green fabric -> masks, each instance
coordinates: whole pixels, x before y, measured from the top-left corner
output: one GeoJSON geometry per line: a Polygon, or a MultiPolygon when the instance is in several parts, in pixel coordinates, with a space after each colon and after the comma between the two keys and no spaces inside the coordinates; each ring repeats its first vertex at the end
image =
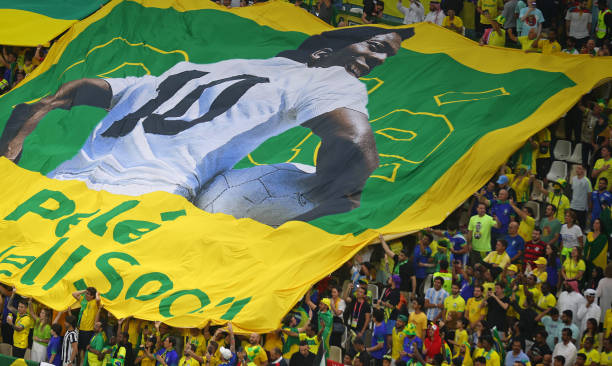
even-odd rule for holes
{"type": "Polygon", "coordinates": [[[561,223],[554,217],[553,220],[549,220],[546,216],[540,220],[540,227],[542,231],[541,240],[547,243],[557,234],[560,233],[561,227],[561,223]]]}
{"type": "MultiPolygon", "coordinates": [[[[373,174],[394,180],[374,178],[368,180],[363,190],[359,207],[349,212],[321,217],[309,223],[334,234],[354,234],[386,225],[407,209],[420,197],[486,133],[516,124],[530,115],[549,97],[576,84],[563,74],[525,68],[507,73],[485,73],[469,68],[443,53],[424,54],[402,48],[394,57],[375,69],[363,82],[372,91],[367,105],[374,132],[402,125],[405,132],[390,130],[386,134],[374,133],[381,164],[373,174]],[[439,107],[434,97],[452,91],[486,91],[502,86],[509,95],[462,103],[454,102],[439,107]],[[399,185],[388,188],[393,182],[413,182],[399,185]],[[411,116],[406,110],[422,113],[411,116]],[[410,65],[409,73],[400,65],[410,65]],[[442,112],[453,128],[440,116],[442,112]],[[436,72],[431,71],[431,65],[436,65],[436,72]],[[385,81],[381,86],[375,78],[385,81]]],[[[0,106],[0,129],[7,120],[15,105],[54,93],[61,84],[76,79],[104,74],[109,77],[144,76],[148,71],[153,75],[159,75],[186,57],[180,52],[160,53],[149,47],[129,46],[141,42],[160,50],[180,50],[187,54],[191,63],[206,64],[228,59],[243,58],[259,59],[273,57],[282,51],[296,48],[308,35],[296,32],[281,32],[227,12],[204,10],[180,12],[170,9],[144,7],[134,2],[126,1],[118,5],[104,18],[92,24],[67,46],[59,61],[41,75],[3,96],[0,106]],[[108,43],[116,36],[131,42],[116,41],[108,43]],[[126,61],[132,65],[116,68],[126,61]]],[[[46,174],[77,153],[93,129],[108,112],[103,109],[78,105],[70,110],[57,109],[48,113],[34,131],[27,137],[19,165],[24,168],[46,174]]],[[[260,164],[271,164],[289,161],[311,165],[320,139],[313,134],[296,148],[311,131],[305,127],[295,127],[278,136],[269,139],[252,152],[251,157],[260,164]]],[[[254,166],[246,157],[234,167],[238,169],[254,166]]]]}
{"type": "MultiPolygon", "coordinates": [[[[50,339],[51,337],[51,327],[49,324],[45,324],[45,325],[41,327],[41,323],[40,320],[37,320],[33,331],[33,335],[39,338],[44,339],[50,339]]],[[[41,344],[42,344],[46,346],[48,345],[48,341],[46,342],[37,342],[41,344]]]]}
{"type": "MultiPolygon", "coordinates": [[[[285,335],[286,339],[283,343],[283,354],[289,352],[292,346],[295,345],[299,344],[299,336],[293,336],[285,335]]],[[[298,333],[298,328],[295,328],[285,327],[282,329],[288,330],[295,333],[298,333]]]]}
{"type": "Polygon", "coordinates": [[[329,341],[331,333],[333,321],[333,316],[331,310],[329,310],[325,312],[319,312],[319,318],[323,321],[325,329],[324,330],[322,334],[322,340],[324,341],[327,353],[329,350],[329,341]]]}
{"type": "Polygon", "coordinates": [[[79,316],[78,314],[77,328],[79,328],[82,316],[84,311],[87,306],[88,300],[87,302],[86,298],[84,294],[81,295],[80,307],[79,316]]]}
{"type": "Polygon", "coordinates": [[[40,0],[0,0],[0,9],[10,9],[23,10],[44,15],[52,18],[68,20],[77,19],[82,19],[99,9],[103,5],[109,0],[64,0],[60,1],[40,0]]]}
{"type": "Polygon", "coordinates": [[[586,234],[585,237],[584,254],[583,258],[585,262],[590,264],[598,257],[601,252],[605,247],[607,243],[607,239],[608,239],[606,234],[602,232],[596,239],[592,242],[588,240],[586,234]]]}

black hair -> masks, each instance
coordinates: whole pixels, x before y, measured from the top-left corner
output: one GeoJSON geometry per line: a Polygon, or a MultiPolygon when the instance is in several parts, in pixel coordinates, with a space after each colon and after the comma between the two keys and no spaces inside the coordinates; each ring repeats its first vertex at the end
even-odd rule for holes
{"type": "Polygon", "coordinates": [[[61,325],[56,323],[55,323],[51,325],[51,329],[60,337],[63,329],[61,325]]]}
{"type": "Polygon", "coordinates": [[[448,269],[449,265],[448,261],[446,259],[442,259],[439,263],[440,269],[444,269],[444,270],[448,269]]]}
{"type": "Polygon", "coordinates": [[[486,358],[482,356],[481,356],[479,357],[478,357],[474,359],[474,363],[477,363],[475,362],[486,364],[486,358]]]}
{"type": "Polygon", "coordinates": [[[605,177],[601,177],[597,180],[602,181],[604,181],[607,185],[608,183],[608,179],[605,177]]]}
{"type": "Polygon", "coordinates": [[[369,39],[377,35],[396,33],[404,40],[413,36],[414,32],[414,28],[393,28],[389,29],[367,26],[362,27],[350,28],[342,28],[329,31],[306,38],[296,50],[289,50],[280,52],[276,57],[285,57],[300,62],[305,62],[309,61],[311,55],[316,51],[328,48],[333,51],[337,51],[352,44],[359,43],[369,39]]]}
{"type": "Polygon", "coordinates": [[[365,345],[364,341],[362,337],[357,337],[353,340],[353,344],[358,345],[365,345]]]}
{"type": "Polygon", "coordinates": [[[551,311],[550,309],[549,315],[558,315],[559,313],[558,309],[554,307],[552,309],[551,307],[551,311]]]}
{"type": "Polygon", "coordinates": [[[373,316],[375,321],[380,322],[384,321],[384,313],[382,309],[379,309],[375,308],[373,312],[373,316]]]}
{"type": "Polygon", "coordinates": [[[562,364],[565,364],[565,357],[560,355],[554,357],[554,360],[558,361],[562,364]]]}
{"type": "Polygon", "coordinates": [[[504,239],[498,239],[497,241],[503,245],[505,249],[506,247],[507,249],[508,243],[505,239],[504,239]]]}
{"type": "Polygon", "coordinates": [[[563,315],[564,315],[570,318],[571,319],[573,318],[573,314],[572,310],[565,310],[563,311],[563,315]]]}
{"type": "Polygon", "coordinates": [[[64,320],[74,328],[76,328],[77,324],[77,318],[75,316],[71,315],[67,315],[64,320]]]}
{"type": "Polygon", "coordinates": [[[86,290],[90,295],[95,297],[97,293],[97,291],[95,287],[88,287],[86,290]]]}
{"type": "Polygon", "coordinates": [[[170,344],[171,342],[172,346],[172,347],[176,347],[176,345],[177,341],[175,337],[171,336],[170,336],[167,338],[170,344]]]}

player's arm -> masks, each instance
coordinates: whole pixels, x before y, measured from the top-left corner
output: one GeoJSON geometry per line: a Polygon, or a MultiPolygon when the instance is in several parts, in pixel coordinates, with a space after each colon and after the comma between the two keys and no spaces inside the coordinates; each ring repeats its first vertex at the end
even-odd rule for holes
{"type": "Polygon", "coordinates": [[[63,109],[70,110],[73,106],[84,105],[105,108],[110,107],[112,96],[111,86],[104,79],[79,79],[64,84],[59,88],[55,94],[46,97],[35,103],[29,104],[23,103],[16,106],[8,120],[4,130],[0,138],[0,154],[12,160],[17,162],[20,156],[25,138],[35,129],[42,118],[49,112],[55,109],[63,109]]]}
{"type": "Polygon", "coordinates": [[[371,173],[378,168],[379,160],[373,133],[366,115],[348,108],[340,108],[308,120],[303,126],[311,129],[313,133],[321,138],[321,145],[318,152],[317,161],[315,189],[307,194],[320,203],[316,208],[294,219],[308,221],[326,215],[350,211],[360,205],[361,191],[371,173]]]}

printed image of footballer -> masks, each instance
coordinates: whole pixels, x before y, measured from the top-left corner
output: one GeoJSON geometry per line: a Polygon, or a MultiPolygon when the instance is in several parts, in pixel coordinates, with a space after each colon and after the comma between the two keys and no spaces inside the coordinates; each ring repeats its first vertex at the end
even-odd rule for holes
{"type": "Polygon", "coordinates": [[[413,35],[413,28],[387,29],[372,27],[356,27],[329,31],[309,37],[295,50],[284,51],[270,59],[232,59],[210,64],[179,63],[159,76],[74,80],[63,84],[55,93],[32,104],[18,104],[12,113],[0,138],[0,153],[15,162],[19,161],[25,139],[49,111],[83,105],[107,109],[108,113],[96,126],[78,153],[46,175],[55,179],[84,181],[90,189],[135,196],[155,191],[164,191],[180,195],[209,212],[222,212],[239,218],[248,217],[269,225],[277,226],[289,220],[309,221],[327,215],[349,211],[360,206],[361,193],[367,179],[380,163],[366,108],[368,97],[365,85],[358,80],[398,52],[402,41],[413,35]],[[322,140],[315,167],[299,164],[285,163],[234,170],[234,166],[265,141],[297,126],[307,127],[322,140]]]}

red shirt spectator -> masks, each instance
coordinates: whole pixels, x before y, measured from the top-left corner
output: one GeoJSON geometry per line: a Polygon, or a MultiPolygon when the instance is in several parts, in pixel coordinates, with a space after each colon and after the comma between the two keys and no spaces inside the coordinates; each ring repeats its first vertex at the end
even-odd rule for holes
{"type": "Polygon", "coordinates": [[[539,228],[535,228],[532,233],[532,240],[525,244],[525,250],[524,254],[525,264],[530,264],[532,268],[536,268],[534,262],[537,258],[545,256],[546,245],[547,244],[540,239],[541,231],[539,228]]]}

